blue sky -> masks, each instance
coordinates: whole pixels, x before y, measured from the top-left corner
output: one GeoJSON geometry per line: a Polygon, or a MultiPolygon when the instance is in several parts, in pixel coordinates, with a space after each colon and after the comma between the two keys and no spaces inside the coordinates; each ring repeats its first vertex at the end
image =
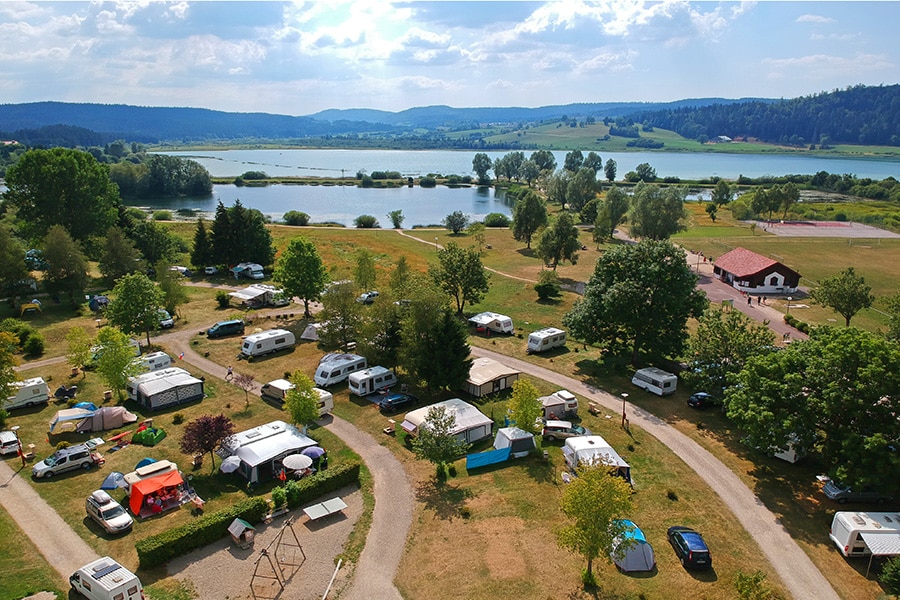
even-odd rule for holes
{"type": "Polygon", "coordinates": [[[166,2],[131,0],[124,2],[0,2],[0,102],[15,103],[51,100],[153,106],[187,106],[239,112],[262,112],[302,115],[328,108],[374,108],[394,111],[423,105],[478,106],[537,106],[577,102],[664,101],[701,97],[794,97],[851,86],[900,83],[900,44],[896,43],[900,2],[574,2],[381,2],[166,2]]]}

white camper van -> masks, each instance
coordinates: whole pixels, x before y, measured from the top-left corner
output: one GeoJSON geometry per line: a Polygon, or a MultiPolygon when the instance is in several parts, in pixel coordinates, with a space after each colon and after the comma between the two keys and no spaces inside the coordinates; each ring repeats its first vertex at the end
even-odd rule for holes
{"type": "Polygon", "coordinates": [[[151,372],[167,368],[172,366],[173,362],[172,358],[164,352],[159,351],[144,355],[135,361],[140,364],[142,372],[151,372]]]}
{"type": "Polygon", "coordinates": [[[576,417],[578,410],[578,400],[572,393],[566,390],[560,390],[548,396],[539,398],[542,404],[545,419],[556,419],[576,417]]]}
{"type": "Polygon", "coordinates": [[[10,390],[14,393],[7,397],[3,403],[2,408],[8,410],[23,407],[30,407],[40,403],[47,403],[49,400],[49,388],[45,381],[40,376],[22,381],[15,381],[11,383],[10,390]]]}
{"type": "Polygon", "coordinates": [[[293,333],[289,331],[281,329],[273,329],[250,335],[244,337],[241,349],[241,355],[248,358],[262,356],[279,351],[284,349],[291,348],[295,345],[295,337],[293,333]]]}
{"type": "Polygon", "coordinates": [[[900,549],[900,513],[837,511],[834,516],[829,537],[845,557],[860,556],[871,556],[873,552],[872,546],[878,548],[878,554],[889,555],[881,550],[889,550],[888,546],[895,549],[894,555],[899,554],[896,550],[900,549]]]}
{"type": "Polygon", "coordinates": [[[356,371],[367,368],[367,362],[366,358],[355,354],[335,353],[328,353],[319,361],[314,378],[314,382],[319,386],[326,387],[340,382],[348,378],[350,374],[356,371]]]}
{"type": "Polygon", "coordinates": [[[349,377],[349,389],[351,393],[360,396],[365,396],[390,387],[397,383],[397,379],[395,374],[387,368],[380,366],[376,366],[364,370],[351,373],[349,377]]]}
{"type": "Polygon", "coordinates": [[[80,568],[71,575],[69,581],[72,589],[83,596],[91,600],[142,600],[144,597],[142,584],[138,577],[110,557],[103,557],[80,568]]]}
{"type": "Polygon", "coordinates": [[[555,348],[565,346],[566,342],[566,332],[557,328],[550,327],[533,332],[529,335],[526,350],[527,353],[534,353],[546,351],[555,348]]]}
{"type": "Polygon", "coordinates": [[[656,367],[649,367],[637,370],[632,379],[632,384],[637,386],[657,395],[662,396],[671,394],[676,391],[677,383],[677,376],[656,367]]]}
{"type": "MultiPolygon", "coordinates": [[[[260,394],[264,398],[270,398],[284,404],[287,392],[295,387],[290,381],[283,379],[276,379],[262,386],[260,394]]],[[[318,388],[313,388],[319,397],[318,403],[319,417],[330,413],[334,406],[333,395],[328,391],[318,388]]]]}

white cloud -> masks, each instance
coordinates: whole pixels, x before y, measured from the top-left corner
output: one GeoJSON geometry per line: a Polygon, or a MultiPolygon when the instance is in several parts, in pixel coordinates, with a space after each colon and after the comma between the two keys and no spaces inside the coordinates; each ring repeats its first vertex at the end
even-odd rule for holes
{"type": "Polygon", "coordinates": [[[823,80],[834,77],[834,75],[849,76],[864,72],[872,72],[890,69],[896,67],[884,54],[864,54],[860,53],[851,58],[821,54],[782,59],[766,59],[762,63],[770,68],[769,79],[780,79],[793,78],[815,80],[823,80]]]}
{"type": "Polygon", "coordinates": [[[830,23],[834,23],[837,21],[835,19],[819,15],[809,14],[805,14],[796,18],[795,22],[800,23],[812,23],[821,24],[830,23]]]}

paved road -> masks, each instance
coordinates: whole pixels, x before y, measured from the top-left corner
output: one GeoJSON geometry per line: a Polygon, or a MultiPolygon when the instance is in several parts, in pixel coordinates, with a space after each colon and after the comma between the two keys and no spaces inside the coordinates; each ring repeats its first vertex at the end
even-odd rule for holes
{"type": "MultiPolygon", "coordinates": [[[[793,598],[797,600],[837,600],[838,596],[825,578],[776,518],[738,477],[707,450],[656,416],[628,403],[626,408],[630,422],[642,428],[666,445],[701,477],[722,499],[746,530],[750,533],[779,575],[793,598]]],[[[471,350],[475,356],[492,358],[506,365],[596,401],[615,413],[622,410],[622,399],[569,377],[530,363],[474,346],[471,350]]]]}

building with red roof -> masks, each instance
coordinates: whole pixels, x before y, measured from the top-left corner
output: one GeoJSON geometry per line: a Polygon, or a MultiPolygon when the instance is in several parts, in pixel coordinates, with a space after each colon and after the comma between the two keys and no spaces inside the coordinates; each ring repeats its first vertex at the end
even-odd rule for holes
{"type": "Polygon", "coordinates": [[[714,275],[719,279],[731,285],[742,292],[757,294],[789,294],[797,291],[801,274],[774,260],[744,248],[736,248],[714,260],[714,275]]]}

